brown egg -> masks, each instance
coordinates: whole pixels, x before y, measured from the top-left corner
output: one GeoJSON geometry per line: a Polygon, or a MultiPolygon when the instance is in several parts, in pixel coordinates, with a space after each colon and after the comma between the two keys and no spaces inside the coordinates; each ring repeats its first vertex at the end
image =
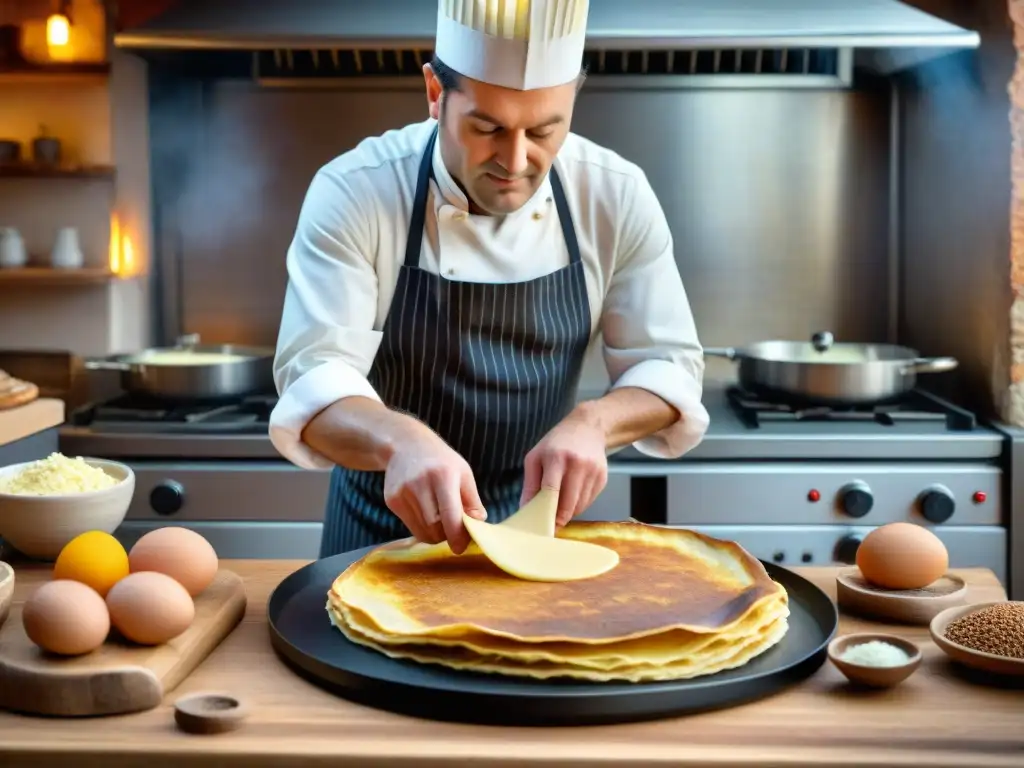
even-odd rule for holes
{"type": "Polygon", "coordinates": [[[204,537],[189,529],[181,527],[164,527],[152,531],[142,536],[129,551],[129,568],[132,573],[151,571],[162,573],[175,579],[195,598],[212,583],[218,569],[218,558],[214,549],[204,537]]]}
{"type": "Polygon", "coordinates": [[[107,595],[106,601],[112,625],[128,640],[143,645],[156,645],[164,643],[178,636],[190,626],[195,616],[195,607],[192,599],[186,590],[179,582],[167,575],[156,572],[141,572],[128,575],[113,586],[107,595]]]}
{"type": "Polygon", "coordinates": [[[867,535],[857,550],[856,563],[863,577],[874,585],[889,589],[919,589],[927,586],[944,575],[948,566],[948,552],[942,541],[928,529],[914,524],[900,522],[881,526],[867,535]]]}
{"type": "Polygon", "coordinates": [[[80,582],[69,580],[53,580],[42,585],[29,596],[23,608],[22,620],[25,631],[30,640],[45,651],[66,656],[75,656],[89,653],[103,644],[110,630],[110,617],[104,600],[94,589],[80,582]]]}

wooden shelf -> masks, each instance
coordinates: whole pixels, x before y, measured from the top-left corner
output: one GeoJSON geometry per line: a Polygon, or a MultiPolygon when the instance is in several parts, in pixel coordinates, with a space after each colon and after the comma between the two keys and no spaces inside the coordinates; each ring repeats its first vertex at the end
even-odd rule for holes
{"type": "Polygon", "coordinates": [[[98,284],[109,282],[117,279],[117,275],[105,268],[93,268],[63,269],[44,267],[27,267],[25,268],[0,268],[0,288],[7,286],[64,286],[98,284]]]}
{"type": "Polygon", "coordinates": [[[8,84],[54,82],[80,82],[92,80],[104,80],[110,75],[111,67],[110,63],[56,63],[54,64],[27,64],[10,67],[0,67],[0,84],[8,84]]]}
{"type": "Polygon", "coordinates": [[[99,165],[55,167],[27,164],[16,164],[14,165],[0,165],[0,178],[18,178],[23,179],[38,178],[91,179],[114,178],[116,170],[113,166],[99,165]]]}

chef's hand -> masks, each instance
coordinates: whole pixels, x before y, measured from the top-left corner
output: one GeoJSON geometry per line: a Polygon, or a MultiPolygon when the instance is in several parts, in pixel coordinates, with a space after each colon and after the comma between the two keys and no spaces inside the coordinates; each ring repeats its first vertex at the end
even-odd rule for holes
{"type": "Polygon", "coordinates": [[[462,519],[463,511],[475,519],[485,520],[486,515],[471,469],[465,460],[438,436],[423,425],[418,424],[411,434],[400,440],[385,469],[384,496],[387,507],[402,520],[417,540],[432,544],[447,540],[454,553],[461,554],[471,542],[462,519]]]}
{"type": "Polygon", "coordinates": [[[587,509],[604,489],[607,482],[608,467],[606,453],[606,437],[604,431],[579,411],[574,411],[547,433],[525,458],[524,484],[521,506],[531,500],[542,487],[558,491],[558,508],[556,524],[562,527],[587,509]]]}

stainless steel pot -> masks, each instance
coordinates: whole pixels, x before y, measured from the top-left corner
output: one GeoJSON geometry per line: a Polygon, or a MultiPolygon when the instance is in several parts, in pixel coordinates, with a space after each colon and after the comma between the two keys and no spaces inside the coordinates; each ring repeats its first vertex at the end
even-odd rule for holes
{"type": "Polygon", "coordinates": [[[724,357],[738,362],[738,380],[743,389],[770,396],[812,402],[842,405],[854,405],[886,402],[897,398],[915,387],[917,374],[945,372],[957,367],[958,361],[952,357],[922,358],[916,350],[902,346],[881,344],[835,343],[832,333],[822,332],[814,335],[810,342],[780,341],[765,341],[738,348],[708,348],[703,351],[706,356],[724,357]]]}
{"type": "Polygon", "coordinates": [[[176,346],[150,349],[137,353],[85,361],[84,366],[91,371],[120,371],[122,388],[129,393],[170,400],[210,400],[273,392],[273,350],[233,345],[201,345],[197,334],[179,338],[176,346]]]}

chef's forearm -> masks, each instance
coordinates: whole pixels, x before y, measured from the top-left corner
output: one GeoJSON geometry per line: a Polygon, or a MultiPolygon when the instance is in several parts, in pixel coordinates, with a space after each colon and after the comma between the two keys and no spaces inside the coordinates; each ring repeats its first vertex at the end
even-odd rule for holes
{"type": "Polygon", "coordinates": [[[384,471],[397,445],[408,439],[416,430],[427,429],[424,425],[407,415],[389,409],[381,403],[366,397],[352,396],[338,401],[326,408],[310,421],[303,431],[302,440],[311,448],[338,465],[349,469],[369,471],[384,471]]]}
{"type": "Polygon", "coordinates": [[[631,444],[673,425],[681,416],[677,409],[655,394],[637,387],[624,387],[612,391],[601,398],[580,403],[574,410],[574,414],[596,426],[606,435],[606,448],[615,449],[631,444]]]}

